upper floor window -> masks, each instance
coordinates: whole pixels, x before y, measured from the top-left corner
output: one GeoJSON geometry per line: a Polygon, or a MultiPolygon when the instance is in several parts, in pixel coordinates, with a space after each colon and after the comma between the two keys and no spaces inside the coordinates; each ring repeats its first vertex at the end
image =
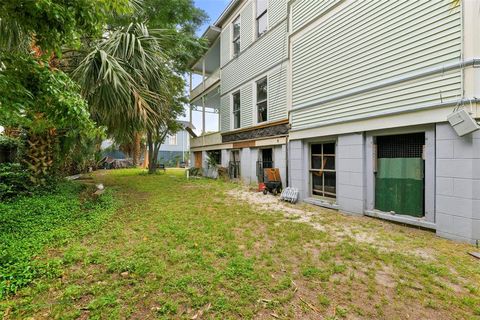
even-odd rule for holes
{"type": "Polygon", "coordinates": [[[240,128],[240,92],[237,92],[233,94],[233,121],[234,129],[236,129],[240,128]]]}
{"type": "Polygon", "coordinates": [[[171,136],[169,136],[169,145],[177,145],[177,135],[175,134],[171,136]]]}
{"type": "Polygon", "coordinates": [[[267,102],[267,77],[265,77],[257,82],[256,84],[257,88],[257,119],[259,123],[262,122],[267,121],[267,114],[268,116],[267,107],[268,107],[267,102]]]}
{"type": "Polygon", "coordinates": [[[233,25],[233,56],[236,57],[240,52],[240,17],[238,17],[234,20],[233,25]]]}
{"type": "Polygon", "coordinates": [[[267,30],[268,28],[267,13],[267,9],[268,5],[267,0],[256,0],[256,21],[257,33],[257,37],[261,37],[267,30]]]}

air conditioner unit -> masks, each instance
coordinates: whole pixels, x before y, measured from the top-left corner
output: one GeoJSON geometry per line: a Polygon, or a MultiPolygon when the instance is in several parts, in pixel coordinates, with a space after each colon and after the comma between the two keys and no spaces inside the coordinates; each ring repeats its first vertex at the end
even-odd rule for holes
{"type": "Polygon", "coordinates": [[[476,121],[466,110],[462,109],[462,110],[455,111],[447,117],[448,121],[456,132],[460,137],[476,131],[480,129],[480,125],[476,121]]]}

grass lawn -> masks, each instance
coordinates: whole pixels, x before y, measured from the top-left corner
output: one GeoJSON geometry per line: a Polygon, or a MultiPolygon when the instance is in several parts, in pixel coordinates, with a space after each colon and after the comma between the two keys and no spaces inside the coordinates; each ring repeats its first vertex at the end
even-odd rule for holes
{"type": "Polygon", "coordinates": [[[5,319],[88,319],[168,319],[241,318],[276,319],[480,319],[480,262],[466,254],[474,247],[438,238],[432,233],[364,217],[347,216],[334,211],[303,205],[284,205],[269,196],[260,198],[235,184],[203,179],[186,180],[181,170],[167,169],[167,173],[149,177],[138,170],[99,171],[94,174],[95,179],[104,183],[123,205],[96,227],[96,231],[43,250],[36,259],[48,261],[56,260],[60,266],[54,276],[39,276],[28,286],[0,302],[0,314],[5,319]]]}

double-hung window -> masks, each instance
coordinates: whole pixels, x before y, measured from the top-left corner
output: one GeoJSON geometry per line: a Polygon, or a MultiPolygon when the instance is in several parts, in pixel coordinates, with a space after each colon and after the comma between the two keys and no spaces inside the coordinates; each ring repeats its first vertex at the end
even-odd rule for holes
{"type": "Polygon", "coordinates": [[[236,57],[240,52],[240,16],[236,18],[233,23],[233,56],[236,57]]]}
{"type": "Polygon", "coordinates": [[[240,128],[240,92],[237,92],[233,94],[233,123],[234,129],[236,129],[240,128]]]}
{"type": "Polygon", "coordinates": [[[256,0],[256,21],[257,37],[261,37],[267,30],[268,28],[267,13],[268,1],[266,0],[256,0]]]}
{"type": "Polygon", "coordinates": [[[259,123],[264,122],[268,120],[267,116],[268,114],[267,110],[268,106],[267,99],[267,77],[266,77],[256,82],[257,91],[257,122],[259,123]]]}
{"type": "Polygon", "coordinates": [[[169,145],[177,145],[177,134],[175,134],[170,136],[169,137],[169,145]]]}
{"type": "Polygon", "coordinates": [[[329,198],[336,198],[336,180],[335,157],[335,143],[323,143],[321,144],[312,144],[310,148],[311,158],[310,165],[311,185],[312,195],[329,198]]]}

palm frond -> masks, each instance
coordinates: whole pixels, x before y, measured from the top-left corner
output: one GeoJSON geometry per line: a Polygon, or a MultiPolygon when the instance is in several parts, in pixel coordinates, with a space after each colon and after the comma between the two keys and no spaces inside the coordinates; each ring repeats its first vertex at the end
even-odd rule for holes
{"type": "Polygon", "coordinates": [[[9,51],[18,51],[25,52],[29,51],[31,38],[26,35],[17,22],[13,20],[0,17],[0,50],[9,51]]]}

